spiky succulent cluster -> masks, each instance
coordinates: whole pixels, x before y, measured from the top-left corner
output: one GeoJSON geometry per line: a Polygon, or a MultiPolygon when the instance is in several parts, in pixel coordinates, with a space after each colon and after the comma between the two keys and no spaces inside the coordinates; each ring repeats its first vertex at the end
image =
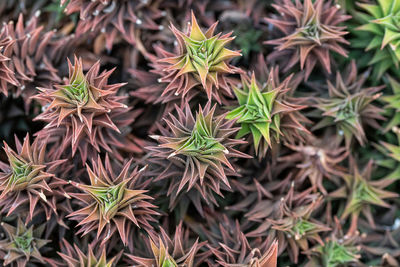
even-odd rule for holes
{"type": "Polygon", "coordinates": [[[329,98],[321,98],[317,100],[320,103],[316,107],[322,111],[323,119],[313,127],[314,130],[332,125],[336,126],[337,130],[338,136],[343,136],[348,147],[354,137],[358,142],[362,145],[366,142],[365,125],[368,125],[374,128],[379,128],[380,126],[377,121],[386,119],[380,114],[383,110],[372,103],[381,96],[380,92],[384,86],[364,88],[363,87],[369,72],[367,72],[360,76],[357,75],[357,70],[354,60],[348,67],[344,76],[338,72],[336,76],[335,85],[328,81],[327,84],[329,94],[329,98]]]}
{"type": "Polygon", "coordinates": [[[62,264],[67,264],[67,266],[82,266],[105,267],[111,267],[115,266],[121,256],[122,252],[110,259],[107,259],[106,254],[106,248],[105,248],[95,251],[92,245],[89,245],[86,252],[83,252],[75,243],[73,246],[64,239],[61,245],[61,252],[58,253],[62,260],[62,264]]]}
{"type": "Polygon", "coordinates": [[[74,220],[78,221],[81,227],[78,233],[85,235],[94,230],[97,230],[96,238],[104,244],[109,239],[113,236],[114,232],[117,231],[123,243],[127,245],[128,239],[131,235],[132,227],[138,227],[149,231],[153,228],[150,224],[153,216],[159,214],[152,209],[156,207],[147,201],[153,198],[145,194],[148,190],[135,189],[135,185],[139,175],[138,168],[130,172],[131,162],[126,163],[118,176],[114,177],[113,171],[110,167],[110,163],[106,162],[106,168],[104,167],[100,157],[97,161],[93,161],[93,170],[87,165],[87,170],[90,180],[90,185],[80,183],[72,182],[73,185],[85,193],[73,193],[72,196],[79,201],[81,208],[68,215],[74,220]]]}
{"type": "Polygon", "coordinates": [[[340,9],[336,6],[331,4],[331,1],[319,0],[314,1],[310,0],[299,1],[283,0],[272,5],[280,15],[272,18],[266,18],[266,21],[282,32],[282,38],[267,41],[266,44],[275,45],[275,51],[269,55],[269,60],[279,60],[286,58],[281,64],[285,73],[300,63],[300,68],[305,70],[305,79],[307,79],[318,62],[326,72],[331,73],[331,63],[332,59],[331,52],[335,52],[347,58],[347,52],[341,45],[350,43],[343,38],[347,34],[345,26],[338,26],[351,17],[342,14],[340,9]]]}
{"type": "Polygon", "coordinates": [[[361,34],[357,39],[353,40],[354,47],[366,49],[364,51],[370,51],[374,54],[367,64],[372,65],[374,69],[373,74],[373,79],[378,81],[387,70],[392,69],[397,75],[399,72],[399,67],[398,62],[400,58],[399,35],[400,31],[399,22],[400,8],[396,0],[388,0],[386,1],[375,1],[364,3],[359,2],[357,6],[362,10],[356,12],[355,15],[360,21],[360,26],[354,30],[368,33],[364,35],[361,34]]]}
{"type": "Polygon", "coordinates": [[[198,266],[207,255],[200,255],[202,254],[198,251],[204,246],[205,242],[199,243],[197,239],[192,245],[189,241],[189,232],[183,228],[182,221],[177,227],[173,238],[170,238],[166,231],[161,228],[161,234],[152,240],[152,238],[148,238],[147,243],[147,249],[141,250],[140,249],[134,250],[135,255],[127,255],[133,263],[139,266],[175,267],[180,266],[198,266]],[[138,256],[142,253],[146,258],[138,256]]]}
{"type": "Polygon", "coordinates": [[[220,33],[214,36],[214,31],[218,23],[214,23],[205,33],[201,30],[193,13],[190,26],[190,31],[187,33],[183,33],[171,25],[171,29],[175,36],[178,44],[178,50],[175,54],[164,51],[164,57],[158,60],[164,67],[165,76],[160,79],[160,81],[169,83],[162,95],[167,95],[172,93],[184,97],[190,89],[200,84],[202,88],[206,91],[208,99],[214,99],[221,103],[221,95],[231,96],[231,90],[225,76],[230,73],[236,73],[239,71],[234,67],[229,65],[228,61],[235,57],[240,56],[240,52],[229,50],[225,46],[234,39],[230,33],[222,35],[220,33]]]}
{"type": "Polygon", "coordinates": [[[400,88],[397,56],[399,0],[43,0],[31,1],[2,0],[0,4],[0,115],[0,245],[0,265],[7,267],[67,266],[218,267],[275,267],[279,266],[334,267],[367,266],[400,267],[400,202],[398,197],[400,172],[400,88]]]}
{"type": "Polygon", "coordinates": [[[126,137],[118,138],[117,134],[121,133],[122,128],[127,126],[132,123],[140,111],[138,110],[131,112],[129,108],[123,103],[125,97],[117,96],[117,90],[125,84],[121,83],[109,85],[107,81],[113,70],[99,73],[100,67],[100,63],[96,62],[85,75],[83,72],[82,60],[75,58],[75,66],[68,59],[69,73],[69,78],[64,85],[55,85],[55,89],[40,88],[40,93],[36,98],[48,103],[48,107],[39,115],[34,119],[47,122],[46,128],[36,134],[38,139],[45,140],[51,135],[54,139],[53,149],[50,153],[52,158],[57,158],[69,151],[71,152],[66,154],[74,156],[78,149],[83,163],[88,158],[95,158],[96,153],[101,151],[113,152],[121,160],[120,151],[135,152],[139,152],[142,150],[135,143],[126,137]]]}
{"type": "MultiPolygon", "coordinates": [[[[194,117],[188,104],[185,105],[184,109],[176,108],[178,116],[170,115],[170,119],[166,121],[168,127],[159,129],[163,135],[152,136],[160,144],[156,147],[149,147],[151,155],[160,166],[156,180],[170,179],[168,194],[171,199],[170,208],[176,205],[177,197],[183,189],[187,192],[193,189],[197,190],[200,194],[202,199],[209,203],[216,203],[213,193],[222,195],[221,189],[230,189],[230,184],[226,173],[234,173],[234,168],[229,160],[230,157],[247,157],[246,155],[234,149],[233,146],[244,143],[243,141],[233,139],[232,136],[238,129],[233,127],[233,122],[225,120],[223,115],[215,115],[216,106],[211,107],[210,102],[203,108],[200,106],[194,117]]],[[[193,200],[199,205],[200,200],[198,195],[193,200]]]]}
{"type": "Polygon", "coordinates": [[[339,165],[347,158],[348,154],[345,147],[339,147],[336,142],[331,141],[332,136],[328,136],[320,140],[311,137],[307,139],[308,143],[295,145],[293,144],[286,144],[286,146],[295,152],[288,155],[280,157],[277,161],[284,162],[291,162],[296,164],[297,171],[295,171],[295,178],[297,182],[302,183],[305,179],[309,180],[314,190],[318,190],[325,195],[328,193],[323,184],[325,178],[333,181],[338,185],[338,178],[345,174],[346,169],[339,165]]]}
{"type": "Polygon", "coordinates": [[[50,261],[41,255],[40,251],[44,246],[50,242],[50,240],[42,239],[42,236],[46,226],[44,224],[38,227],[31,225],[28,229],[22,222],[19,217],[16,227],[1,221],[0,227],[7,233],[7,239],[0,239],[0,250],[6,253],[1,261],[4,266],[15,263],[18,266],[26,266],[33,263],[49,264],[50,261]]]}
{"type": "Polygon", "coordinates": [[[278,80],[278,74],[277,70],[271,69],[267,82],[261,89],[257,82],[254,73],[251,78],[243,75],[242,82],[242,88],[234,87],[234,92],[238,101],[239,106],[227,114],[226,118],[231,120],[236,119],[236,123],[240,124],[241,128],[236,138],[240,138],[251,133],[253,138],[255,152],[264,155],[268,148],[279,143],[282,136],[289,140],[293,140],[299,131],[307,131],[301,123],[305,121],[301,115],[295,111],[305,108],[303,106],[289,103],[284,96],[290,88],[289,87],[290,77],[280,84],[278,80]]]}
{"type": "Polygon", "coordinates": [[[26,219],[28,223],[38,212],[44,210],[48,219],[50,218],[53,213],[57,215],[57,199],[64,199],[70,197],[63,188],[67,183],[54,175],[61,164],[65,164],[65,160],[61,160],[45,162],[45,146],[38,144],[36,139],[31,146],[28,134],[27,134],[22,145],[16,137],[15,141],[17,145],[17,153],[13,150],[4,142],[4,149],[8,159],[8,164],[2,163],[0,165],[1,170],[0,175],[0,205],[2,214],[9,216],[18,212],[21,214],[26,213],[26,219]]]}
{"type": "Polygon", "coordinates": [[[135,45],[138,37],[138,31],[143,30],[162,30],[163,26],[156,23],[155,21],[166,15],[165,12],[158,10],[156,6],[150,4],[151,1],[129,0],[118,1],[112,0],[73,0],[69,1],[65,0],[61,0],[60,6],[67,4],[65,9],[67,16],[78,12],[80,19],[75,32],[80,36],[87,34],[89,32],[96,34],[96,42],[103,44],[102,48],[106,48],[109,52],[115,44],[122,38],[131,45],[135,45]]]}
{"type": "Polygon", "coordinates": [[[352,164],[353,172],[342,177],[346,184],[330,194],[331,197],[347,199],[341,218],[345,219],[351,215],[352,224],[349,231],[352,235],[357,229],[357,221],[360,214],[364,215],[373,228],[375,224],[372,214],[371,207],[373,205],[389,208],[391,206],[383,200],[385,199],[398,197],[398,194],[394,192],[383,190],[395,181],[391,179],[370,180],[373,165],[371,160],[365,167],[361,173],[353,161],[352,164]]]}

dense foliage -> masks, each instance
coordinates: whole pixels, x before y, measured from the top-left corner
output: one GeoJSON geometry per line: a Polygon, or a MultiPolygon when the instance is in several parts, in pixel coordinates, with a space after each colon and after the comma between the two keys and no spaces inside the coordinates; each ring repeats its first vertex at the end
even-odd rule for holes
{"type": "Polygon", "coordinates": [[[0,156],[0,266],[25,266],[112,267],[119,266],[174,267],[218,266],[229,267],[264,267],[291,266],[320,267],[359,266],[400,267],[400,88],[400,0],[76,0],[0,0],[0,137],[2,145],[0,156]]]}

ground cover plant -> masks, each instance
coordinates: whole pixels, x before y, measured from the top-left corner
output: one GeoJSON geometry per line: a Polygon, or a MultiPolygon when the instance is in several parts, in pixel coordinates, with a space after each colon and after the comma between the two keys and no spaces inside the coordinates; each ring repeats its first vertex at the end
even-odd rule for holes
{"type": "Polygon", "coordinates": [[[3,0],[0,6],[0,266],[101,267],[105,266],[180,267],[216,266],[231,267],[270,267],[287,266],[322,267],[359,266],[400,267],[400,0],[37,0],[3,0]]]}

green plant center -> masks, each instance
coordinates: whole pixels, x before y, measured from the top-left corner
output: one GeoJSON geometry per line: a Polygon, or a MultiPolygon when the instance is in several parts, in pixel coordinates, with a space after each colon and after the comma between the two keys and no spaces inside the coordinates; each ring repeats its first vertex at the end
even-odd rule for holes
{"type": "Polygon", "coordinates": [[[14,181],[14,183],[21,183],[26,181],[29,174],[31,173],[32,169],[32,164],[21,161],[14,161],[12,165],[12,178],[14,181]]]}
{"type": "Polygon", "coordinates": [[[71,84],[64,86],[63,89],[64,92],[70,100],[78,104],[84,104],[88,101],[89,93],[88,84],[86,80],[87,79],[75,79],[75,80],[71,82],[71,84]]]}
{"type": "Polygon", "coordinates": [[[293,226],[292,230],[294,233],[294,235],[300,238],[306,234],[308,234],[306,233],[315,229],[315,225],[307,221],[302,219],[298,219],[294,226],[293,226]]]}
{"type": "Polygon", "coordinates": [[[351,104],[347,101],[341,105],[338,109],[336,120],[339,121],[343,121],[351,119],[356,117],[356,114],[351,104]]]}
{"type": "Polygon", "coordinates": [[[216,50],[214,48],[217,40],[216,38],[213,38],[204,40],[200,41],[192,40],[189,41],[191,42],[186,44],[188,55],[191,61],[196,63],[201,66],[206,67],[210,67],[214,64],[214,60],[218,54],[216,50]]]}
{"type": "Polygon", "coordinates": [[[343,264],[353,261],[355,259],[355,255],[352,252],[352,250],[344,246],[339,244],[336,242],[330,241],[323,249],[325,265],[324,266],[334,267],[343,264]]]}
{"type": "Polygon", "coordinates": [[[303,32],[306,37],[312,39],[319,39],[320,35],[320,31],[319,26],[315,23],[310,23],[309,25],[305,26],[303,32]]]}
{"type": "Polygon", "coordinates": [[[34,238],[27,232],[23,234],[23,235],[15,237],[15,244],[17,248],[23,251],[30,252],[32,248],[32,242],[34,238]]]}
{"type": "Polygon", "coordinates": [[[114,209],[118,204],[123,197],[123,187],[119,185],[115,185],[100,191],[99,189],[99,194],[98,198],[100,201],[101,208],[102,212],[102,214],[107,216],[111,213],[113,213],[114,209]]]}

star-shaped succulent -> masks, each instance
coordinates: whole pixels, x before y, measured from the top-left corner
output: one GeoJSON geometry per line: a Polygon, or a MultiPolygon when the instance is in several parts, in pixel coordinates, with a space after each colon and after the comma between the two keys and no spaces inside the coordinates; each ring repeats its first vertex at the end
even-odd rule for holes
{"type": "Polygon", "coordinates": [[[193,12],[192,13],[191,23],[190,31],[186,34],[180,31],[171,24],[171,29],[177,39],[178,45],[178,50],[177,54],[165,52],[165,57],[158,60],[160,64],[164,64],[165,76],[160,78],[160,82],[168,82],[169,84],[165,89],[163,95],[172,93],[183,97],[187,94],[189,90],[199,84],[206,91],[208,99],[214,99],[221,103],[221,94],[231,96],[231,89],[227,83],[226,74],[238,73],[238,69],[228,64],[228,60],[241,55],[239,52],[230,50],[224,47],[235,38],[230,33],[222,35],[220,33],[213,36],[217,23],[215,23],[204,33],[199,26],[193,12]]]}
{"type": "Polygon", "coordinates": [[[371,161],[367,164],[362,172],[359,171],[358,167],[351,157],[351,167],[352,173],[342,176],[346,184],[329,194],[332,198],[342,198],[347,199],[341,218],[345,219],[351,216],[351,224],[348,236],[356,232],[358,226],[357,222],[360,214],[363,214],[366,218],[371,227],[375,227],[373,216],[370,208],[374,205],[387,208],[391,206],[383,200],[385,199],[398,197],[398,194],[394,192],[383,190],[395,181],[394,179],[389,179],[371,180],[371,177],[373,162],[371,161]]]}
{"type": "Polygon", "coordinates": [[[374,67],[372,78],[374,80],[379,80],[384,73],[389,69],[393,70],[396,75],[400,73],[399,68],[400,52],[400,48],[399,44],[400,40],[400,7],[397,0],[387,0],[383,1],[376,1],[364,3],[358,2],[357,5],[362,11],[358,11],[354,14],[360,21],[362,25],[356,28],[354,32],[364,32],[368,35],[361,35],[352,42],[353,47],[363,48],[374,53],[368,64],[374,67]]]}
{"type": "Polygon", "coordinates": [[[310,0],[299,1],[283,0],[272,5],[280,15],[273,18],[266,18],[266,21],[282,32],[283,37],[265,42],[266,44],[275,45],[275,51],[267,57],[271,60],[278,60],[286,58],[281,62],[285,73],[300,62],[300,69],[305,69],[305,79],[307,80],[312,71],[318,62],[326,72],[331,73],[331,63],[332,59],[331,52],[335,52],[347,58],[347,51],[343,49],[341,45],[349,43],[343,37],[347,34],[345,26],[337,26],[342,22],[348,20],[350,16],[342,14],[339,8],[333,5],[331,1],[319,0],[314,1],[310,0]]]}
{"type": "Polygon", "coordinates": [[[189,267],[198,266],[201,262],[202,259],[196,259],[200,256],[199,250],[203,247],[206,242],[199,243],[197,239],[195,242],[189,242],[189,232],[183,228],[182,222],[177,226],[172,240],[164,229],[160,228],[161,233],[158,238],[154,237],[154,241],[150,236],[147,240],[147,249],[134,249],[135,255],[127,254],[130,260],[135,264],[145,267],[149,266],[160,267],[172,267],[185,266],[189,267]],[[138,257],[139,253],[148,256],[146,257],[138,257]]]}
{"type": "Polygon", "coordinates": [[[141,150],[137,145],[125,136],[121,135],[121,130],[133,122],[135,118],[140,112],[140,110],[132,111],[122,102],[126,97],[118,96],[117,91],[124,83],[111,84],[107,84],[109,77],[114,70],[99,73],[100,67],[100,61],[96,62],[85,75],[83,72],[82,60],[75,57],[75,66],[68,59],[69,73],[69,79],[62,85],[54,85],[55,89],[39,88],[41,92],[35,97],[40,100],[48,103],[45,110],[38,116],[34,119],[45,121],[47,124],[45,128],[36,134],[41,141],[52,135],[51,143],[55,143],[50,153],[52,158],[59,158],[66,153],[70,152],[73,157],[78,149],[83,163],[88,157],[95,158],[97,153],[102,149],[115,155],[119,160],[123,160],[119,150],[123,150],[129,152],[140,152],[141,150]]]}
{"type": "Polygon", "coordinates": [[[69,266],[79,266],[102,267],[111,267],[116,266],[122,254],[122,251],[112,258],[107,260],[106,248],[104,246],[102,249],[94,250],[94,246],[90,244],[87,248],[86,254],[78,247],[76,243],[73,244],[73,246],[63,239],[61,245],[61,252],[57,252],[61,258],[63,263],[69,266]]]}
{"type": "Polygon", "coordinates": [[[3,240],[0,240],[0,250],[1,250],[7,253],[2,260],[4,260],[3,264],[6,265],[10,264],[15,263],[19,266],[25,266],[29,263],[33,262],[45,264],[46,262],[46,258],[42,256],[39,250],[51,241],[49,240],[41,239],[43,233],[45,229],[45,224],[44,224],[35,228],[32,224],[28,229],[23,223],[22,220],[18,217],[17,227],[15,227],[2,221],[0,225],[2,229],[4,229],[7,235],[7,238],[3,240]]]}
{"type": "Polygon", "coordinates": [[[187,102],[183,109],[176,106],[178,117],[170,114],[170,119],[166,119],[167,128],[160,129],[163,135],[151,136],[160,143],[157,147],[149,147],[154,163],[153,167],[160,163],[160,159],[167,166],[160,169],[157,180],[161,180],[167,178],[171,179],[168,191],[168,195],[172,195],[173,200],[185,188],[186,192],[195,187],[206,201],[211,200],[215,203],[215,199],[212,196],[212,192],[222,195],[220,191],[220,187],[228,188],[230,187],[226,172],[234,173],[234,169],[228,158],[233,157],[249,157],[246,155],[232,148],[236,145],[243,144],[245,141],[232,139],[231,137],[238,129],[233,127],[233,121],[228,121],[224,119],[224,115],[215,116],[216,104],[211,109],[211,104],[209,101],[204,108],[200,106],[194,117],[187,102]]]}
{"type": "Polygon", "coordinates": [[[315,199],[309,204],[296,207],[291,209],[284,200],[281,204],[281,211],[282,215],[280,219],[276,220],[270,220],[273,229],[277,230],[278,240],[286,241],[280,245],[283,246],[290,245],[289,255],[295,264],[298,262],[299,250],[306,251],[309,249],[309,242],[319,242],[322,246],[323,242],[319,234],[330,230],[330,228],[312,218],[311,215],[322,202],[322,197],[315,199]]]}
{"type": "Polygon", "coordinates": [[[253,138],[255,152],[264,155],[269,147],[278,143],[283,136],[289,138],[294,135],[298,135],[298,131],[307,131],[299,122],[304,120],[301,115],[295,112],[306,107],[304,106],[289,103],[284,96],[290,89],[289,87],[290,77],[279,83],[277,70],[271,69],[267,83],[261,88],[256,80],[254,72],[251,79],[243,74],[242,79],[242,88],[234,87],[234,92],[238,101],[239,106],[227,114],[226,118],[230,120],[237,119],[235,122],[241,125],[241,129],[237,134],[236,138],[240,138],[251,133],[253,138]]]}
{"type": "Polygon", "coordinates": [[[75,193],[71,195],[78,200],[82,208],[71,213],[67,216],[79,222],[77,226],[82,226],[78,232],[85,235],[92,231],[97,230],[97,239],[102,241],[103,244],[112,237],[113,233],[117,230],[124,245],[128,244],[131,226],[135,226],[147,230],[151,229],[150,221],[155,220],[151,217],[159,214],[152,209],[156,207],[148,202],[153,198],[145,194],[147,190],[134,189],[136,181],[141,173],[137,168],[129,172],[132,160],[126,163],[118,176],[114,178],[114,172],[110,169],[111,163],[107,160],[105,169],[99,156],[97,163],[93,160],[93,171],[87,164],[87,170],[90,180],[90,185],[80,183],[72,182],[70,183],[85,193],[75,193]]]}
{"type": "Polygon", "coordinates": [[[44,210],[48,219],[52,213],[57,214],[57,199],[61,198],[69,197],[62,187],[68,183],[55,177],[54,174],[56,170],[65,160],[50,161],[46,163],[45,154],[45,146],[38,144],[36,139],[31,145],[28,133],[22,145],[16,137],[17,153],[13,150],[4,142],[4,149],[8,159],[9,164],[0,163],[0,168],[3,172],[0,172],[0,205],[2,212],[8,215],[18,212],[23,213],[27,212],[26,221],[30,221],[37,212],[44,210]]]}
{"type": "Polygon", "coordinates": [[[323,112],[323,119],[314,126],[312,130],[318,129],[332,125],[336,126],[339,137],[343,136],[348,148],[354,136],[360,144],[364,145],[366,141],[364,126],[368,125],[374,128],[381,128],[377,121],[386,119],[380,114],[383,110],[372,103],[383,94],[377,93],[385,87],[383,86],[364,88],[363,86],[368,76],[368,72],[358,76],[356,64],[353,60],[343,75],[337,72],[335,84],[327,80],[327,84],[329,95],[327,98],[318,98],[316,108],[323,112]]]}
{"type": "Polygon", "coordinates": [[[293,162],[298,170],[295,175],[296,182],[302,183],[306,178],[310,181],[314,191],[318,190],[326,196],[327,192],[323,184],[324,179],[328,179],[338,184],[338,178],[345,174],[345,168],[340,165],[347,157],[349,154],[345,147],[338,146],[337,142],[332,142],[333,136],[330,135],[320,139],[310,136],[307,140],[306,144],[299,143],[298,145],[292,144],[284,144],[294,152],[278,158],[278,162],[293,162]]]}

